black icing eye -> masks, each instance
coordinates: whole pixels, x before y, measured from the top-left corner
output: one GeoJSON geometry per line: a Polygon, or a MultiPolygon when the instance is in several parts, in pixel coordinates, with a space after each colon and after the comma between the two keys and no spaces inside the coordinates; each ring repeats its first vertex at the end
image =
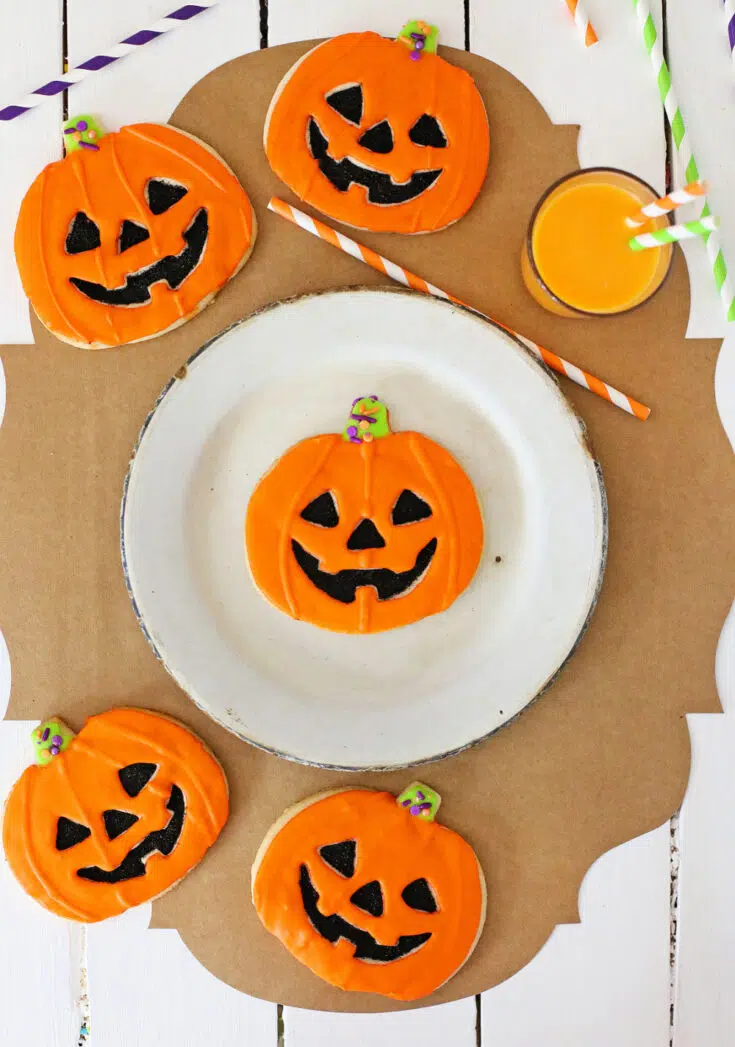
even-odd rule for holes
{"type": "Polygon", "coordinates": [[[384,120],[368,129],[358,140],[358,144],[373,152],[381,154],[386,154],[392,151],[394,144],[392,131],[388,120],[384,120]]]}
{"type": "Polygon", "coordinates": [[[150,235],[147,229],[138,223],[130,220],[124,220],[122,223],[118,243],[118,252],[122,253],[132,247],[149,239],[150,235]]]}
{"type": "Polygon", "coordinates": [[[393,507],[391,517],[394,525],[404,525],[432,517],[432,509],[424,500],[408,489],[404,489],[393,507]]]}
{"type": "Polygon", "coordinates": [[[421,146],[429,146],[437,148],[443,148],[447,146],[447,139],[436,118],[428,114],[423,114],[416,122],[410,130],[409,135],[410,140],[415,144],[421,146]]]}
{"type": "Polygon", "coordinates": [[[125,832],[140,819],[137,816],[129,812],[127,812],[112,809],[103,811],[103,819],[107,835],[109,840],[114,840],[125,832]]]}
{"type": "Polygon", "coordinates": [[[77,212],[72,221],[65,242],[65,249],[68,254],[78,254],[100,247],[101,243],[99,228],[84,212],[77,212]]]}
{"type": "Polygon", "coordinates": [[[402,892],[401,896],[405,903],[414,910],[427,913],[435,913],[438,909],[437,903],[426,879],[422,877],[415,880],[408,884],[402,892]]]}
{"type": "Polygon", "coordinates": [[[300,513],[301,518],[314,525],[326,528],[335,528],[339,522],[339,517],[336,502],[331,492],[324,492],[308,504],[300,513]]]}
{"type": "Polygon", "coordinates": [[[154,215],[160,215],[168,210],[187,194],[188,190],[183,186],[170,179],[149,179],[145,189],[146,198],[149,208],[154,215]]]}
{"type": "Polygon", "coordinates": [[[350,84],[335,89],[325,96],[325,100],[330,107],[346,120],[356,126],[360,124],[363,112],[363,99],[362,90],[359,84],[350,84]]]}
{"type": "Polygon", "coordinates": [[[157,765],[150,763],[137,763],[127,766],[119,770],[118,775],[124,790],[131,797],[137,797],[153,776],[157,769],[157,765]]]}
{"type": "Polygon", "coordinates": [[[337,843],[323,846],[318,850],[319,855],[326,864],[340,875],[346,878],[350,878],[354,875],[356,863],[356,840],[346,840],[337,843]]]}
{"type": "Polygon", "coordinates": [[[353,905],[365,912],[377,917],[382,916],[384,909],[382,891],[378,881],[374,880],[362,886],[352,894],[350,900],[353,905]]]}
{"type": "Polygon", "coordinates": [[[87,827],[62,816],[58,818],[55,845],[57,850],[63,851],[72,847],[82,842],[91,835],[91,830],[87,827]]]}

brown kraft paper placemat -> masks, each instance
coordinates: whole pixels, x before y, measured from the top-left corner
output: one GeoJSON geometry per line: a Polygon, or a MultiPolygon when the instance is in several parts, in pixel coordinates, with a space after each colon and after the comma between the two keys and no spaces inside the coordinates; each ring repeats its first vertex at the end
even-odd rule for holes
{"type": "MultiPolygon", "coordinates": [[[[643,424],[567,382],[562,387],[584,418],[603,470],[610,504],[610,548],[605,584],[591,627],[571,662],[543,698],[483,745],[418,772],[445,797],[441,817],[474,845],[488,878],[488,918],[479,946],[463,971],[424,1003],[440,1003],[488,989],[527,964],[559,922],[576,922],[579,884],[592,863],[607,849],[661,824],[680,804],[688,777],[690,754],[685,712],[718,712],[714,680],[715,650],[734,590],[735,478],[730,447],[716,413],[713,382],[719,342],[685,340],[689,303],[687,273],[680,255],[661,294],[632,315],[597,322],[556,319],[536,306],[522,286],[518,254],[532,207],[546,186],[576,166],[576,127],[554,127],[532,95],[506,71],[478,57],[447,48],[444,56],[471,71],[486,100],[492,135],[490,171],[480,198],[468,216],[442,233],[416,237],[356,234],[369,245],[648,403],[654,415],[643,424]]],[[[119,512],[123,481],[138,431],[163,385],[200,345],[233,321],[278,298],[352,284],[385,285],[386,279],[265,210],[271,194],[298,203],[269,170],[261,145],[265,109],[281,76],[310,45],[299,43],[243,56],[212,72],[181,102],[171,122],[211,143],[233,167],[253,199],[261,229],[253,257],[210,308],[174,333],[121,350],[85,353],[60,344],[34,320],[36,345],[4,348],[8,409],[1,431],[0,620],[13,664],[10,718],[41,718],[57,713],[78,730],[87,716],[118,704],[138,705],[175,715],[196,730],[220,757],[230,781],[233,813],[220,841],[187,879],[154,905],[154,925],[177,928],[192,951],[217,977],[250,994],[302,1007],[352,1011],[393,1010],[405,1005],[332,988],[318,980],[261,927],[249,898],[249,873],[255,850],[272,821],[294,801],[336,785],[359,784],[399,791],[413,773],[348,775],[299,766],[258,751],[214,724],[191,703],[157,662],[138,628],[124,587],[119,548],[119,512]]]]}

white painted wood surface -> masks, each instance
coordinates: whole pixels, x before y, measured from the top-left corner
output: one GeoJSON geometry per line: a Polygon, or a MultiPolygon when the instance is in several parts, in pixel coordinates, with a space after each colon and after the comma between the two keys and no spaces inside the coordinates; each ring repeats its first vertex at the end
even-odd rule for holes
{"type": "MultiPolygon", "coordinates": [[[[75,1047],[82,1019],[81,992],[88,972],[92,1047],[186,1047],[208,1043],[231,1047],[278,1047],[277,1007],[232,991],[199,966],[174,931],[148,930],[149,906],[85,932],[46,914],[22,894],[3,862],[0,866],[0,1007],[3,1044],[13,1047],[75,1047]]],[[[559,927],[528,967],[482,998],[480,1040],[495,1047],[618,1047],[665,1047],[669,1042],[669,825],[607,854],[589,871],[580,895],[581,924],[559,927]]],[[[581,122],[580,162],[618,164],[664,187],[663,140],[657,95],[629,1],[586,0],[602,42],[588,51],[580,47],[562,0],[469,0],[471,48],[504,65],[534,90],[555,122],[581,122]]],[[[680,877],[673,1019],[673,1047],[731,1047],[735,1025],[735,905],[730,884],[735,847],[735,726],[731,711],[724,717],[692,716],[693,775],[680,823],[680,877]]],[[[69,112],[96,111],[109,127],[141,119],[164,120],[186,90],[209,69],[260,44],[259,0],[222,0],[219,6],[69,92],[69,112]]],[[[735,155],[735,88],[720,0],[667,0],[673,74],[702,170],[713,181],[712,204],[723,220],[723,238],[730,263],[735,266],[735,201],[732,172],[735,155]]],[[[0,343],[28,341],[31,331],[12,256],[12,231],[19,200],[38,168],[60,154],[59,99],[0,129],[0,343]]],[[[472,1047],[477,1041],[475,999],[441,1007],[391,1015],[329,1015],[284,1008],[282,1031],[286,1047],[314,1047],[327,1043],[472,1047]]],[[[423,0],[419,11],[410,0],[269,0],[268,37],[270,44],[369,27],[387,34],[416,13],[440,24],[444,42],[464,46],[464,0],[423,0]]],[[[0,3],[0,105],[14,101],[59,71],[62,48],[61,0],[0,3]]],[[[68,52],[72,64],[157,18],[176,5],[164,0],[132,0],[116,5],[93,0],[67,0],[68,52]]],[[[687,245],[695,302],[689,333],[722,335],[725,327],[700,243],[687,245]]],[[[4,795],[27,760],[28,723],[0,723],[0,797],[4,795]]],[[[717,374],[718,405],[732,439],[735,430],[735,331],[724,343],[717,374]]],[[[724,703],[735,704],[735,618],[722,638],[717,670],[724,703]]],[[[9,673],[4,649],[0,644],[0,711],[6,703],[9,673]]]]}

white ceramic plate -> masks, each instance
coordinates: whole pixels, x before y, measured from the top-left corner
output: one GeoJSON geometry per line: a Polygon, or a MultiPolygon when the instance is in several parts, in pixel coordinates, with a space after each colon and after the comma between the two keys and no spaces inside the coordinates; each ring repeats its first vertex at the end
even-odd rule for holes
{"type": "Polygon", "coordinates": [[[122,513],[123,563],[137,616],[156,653],[183,689],[216,720],[251,743],[298,761],[347,769],[388,768],[440,758],[482,739],[519,713],[551,680],[576,646],[593,609],[603,573],[606,547],[606,502],[600,473],[585,441],[583,426],[546,370],[511,336],[470,312],[416,293],[361,289],[304,297],[259,312],[217,337],[190,361],[185,378],[171,380],[146,423],[128,475],[122,513]],[[341,431],[353,398],[374,393],[389,404],[394,430],[418,429],[446,447],[459,460],[475,485],[485,521],[485,551],[473,582],[448,610],[407,627],[374,635],[339,635],[290,618],[270,605],[253,586],[244,554],[243,525],[250,494],[262,474],[293,443],[318,433],[341,431]]]}

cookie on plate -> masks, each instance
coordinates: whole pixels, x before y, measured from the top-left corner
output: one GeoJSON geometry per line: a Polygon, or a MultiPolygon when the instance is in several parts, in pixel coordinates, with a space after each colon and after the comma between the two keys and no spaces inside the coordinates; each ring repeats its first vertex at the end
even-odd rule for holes
{"type": "Polygon", "coordinates": [[[490,140],[485,106],[471,75],[437,54],[438,30],[423,21],[408,22],[395,41],[370,32],[344,34],[315,46],[290,69],[277,88],[267,114],[264,132],[265,153],[274,172],[298,197],[334,219],[361,229],[405,233],[424,233],[442,229],[461,218],[473,204],[484,181],[488,165],[490,140]]]}
{"type": "Polygon", "coordinates": [[[59,719],[46,720],[33,733],[37,764],[29,766],[14,785],[6,803],[3,824],[3,846],[11,870],[25,891],[45,908],[64,918],[91,923],[110,917],[167,892],[199,862],[218,837],[228,817],[228,786],[221,765],[194,733],[168,717],[138,708],[118,708],[89,718],[77,736],[59,719]]]}
{"type": "Polygon", "coordinates": [[[373,633],[408,625],[447,609],[471,582],[482,556],[484,529],[480,506],[470,478],[449,451],[419,432],[391,432],[386,405],[373,395],[355,399],[344,432],[317,435],[290,447],[260,480],[249,501],[245,529],[246,552],[254,584],[269,601],[289,616],[336,632],[373,633]]]}
{"type": "Polygon", "coordinates": [[[436,791],[415,781],[397,799],[393,794],[361,788],[338,790],[314,796],[288,809],[270,829],[257,854],[252,871],[252,898],[262,923],[301,962],[322,979],[342,989],[375,993],[406,1002],[427,996],[451,978],[467,962],[483,930],[486,908],[485,878],[473,849],[458,833],[433,821],[441,800],[436,791]]]}
{"type": "Polygon", "coordinates": [[[78,347],[94,349],[118,346],[155,337],[182,324],[202,310],[247,261],[256,239],[256,220],[248,196],[227,164],[203,142],[169,125],[146,123],[127,126],[115,133],[103,134],[88,116],[68,122],[67,157],[46,166],[23,198],[15,232],[15,255],[23,287],[40,321],[58,338],[78,347]]]}

